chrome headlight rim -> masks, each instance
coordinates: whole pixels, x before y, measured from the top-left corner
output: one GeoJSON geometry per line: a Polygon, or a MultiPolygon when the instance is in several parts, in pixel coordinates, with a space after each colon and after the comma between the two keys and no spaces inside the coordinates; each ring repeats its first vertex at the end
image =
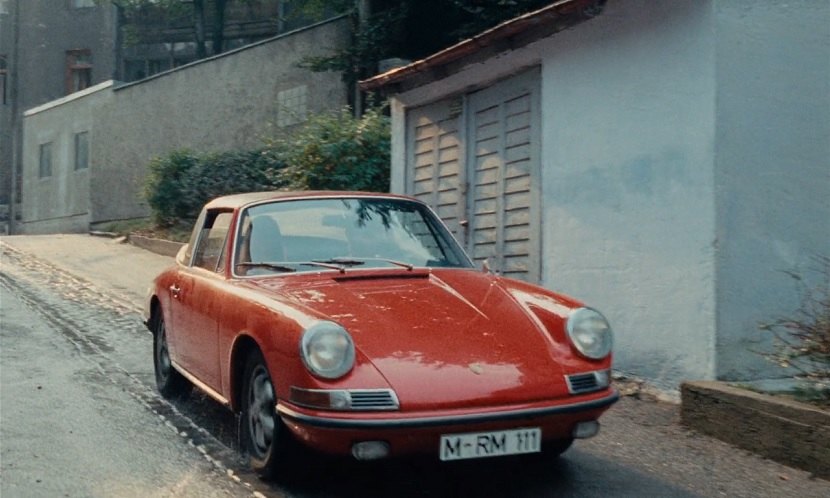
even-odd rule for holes
{"type": "Polygon", "coordinates": [[[567,319],[566,328],[570,342],[581,355],[592,360],[601,360],[606,358],[611,354],[613,347],[613,331],[607,319],[598,310],[588,307],[580,307],[573,311],[567,319]],[[590,320],[596,325],[598,319],[602,325],[598,328],[584,329],[583,324],[590,320]],[[584,342],[589,336],[593,336],[599,346],[593,346],[584,342]]]}
{"type": "Polygon", "coordinates": [[[353,369],[355,362],[355,350],[354,343],[350,335],[341,325],[330,321],[320,321],[305,330],[300,340],[300,355],[307,370],[315,376],[328,380],[338,379],[346,375],[353,369]],[[323,366],[319,355],[328,347],[334,358],[333,365],[329,367],[323,366]],[[333,340],[340,343],[332,347],[332,343],[326,344],[327,340],[333,340]]]}

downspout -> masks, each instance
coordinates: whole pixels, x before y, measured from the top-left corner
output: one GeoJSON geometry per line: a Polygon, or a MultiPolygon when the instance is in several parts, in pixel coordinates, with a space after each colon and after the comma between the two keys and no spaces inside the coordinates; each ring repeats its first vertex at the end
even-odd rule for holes
{"type": "Polygon", "coordinates": [[[10,235],[16,233],[17,205],[20,201],[18,197],[18,181],[22,151],[21,132],[22,121],[19,117],[18,87],[20,16],[20,0],[15,0],[14,9],[12,62],[10,66],[11,72],[11,89],[10,96],[12,100],[11,117],[12,141],[12,153],[10,183],[9,212],[8,231],[10,235]]]}

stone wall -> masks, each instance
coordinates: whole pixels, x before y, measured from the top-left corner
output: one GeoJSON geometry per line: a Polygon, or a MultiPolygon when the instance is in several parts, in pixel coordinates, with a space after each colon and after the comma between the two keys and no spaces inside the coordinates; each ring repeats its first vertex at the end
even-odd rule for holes
{"type": "Polygon", "coordinates": [[[85,92],[44,105],[26,114],[25,183],[23,232],[46,232],[83,231],[103,222],[146,217],[150,211],[140,194],[149,161],[177,149],[188,149],[204,152],[258,147],[264,134],[277,134],[288,131],[311,113],[338,109],[347,103],[347,87],[337,72],[317,73],[298,67],[303,57],[329,54],[349,41],[348,19],[341,17],[168,71],[138,82],[122,85],[108,83],[106,89],[97,89],[94,97],[85,92]],[[90,129],[89,168],[85,172],[70,171],[71,136],[82,129],[90,129]],[[38,178],[38,147],[54,140],[55,173],[51,179],[38,178]]]}
{"type": "Polygon", "coordinates": [[[167,72],[139,82],[116,88],[113,99],[97,118],[98,124],[107,131],[106,139],[95,142],[91,148],[97,169],[91,181],[92,223],[146,216],[149,209],[139,195],[149,160],[177,149],[189,149],[206,152],[258,146],[263,133],[281,131],[281,127],[269,128],[270,123],[294,123],[293,115],[339,108],[347,103],[347,90],[338,72],[315,73],[297,66],[304,57],[330,53],[347,42],[349,33],[346,18],[338,19],[312,26],[167,72]]]}

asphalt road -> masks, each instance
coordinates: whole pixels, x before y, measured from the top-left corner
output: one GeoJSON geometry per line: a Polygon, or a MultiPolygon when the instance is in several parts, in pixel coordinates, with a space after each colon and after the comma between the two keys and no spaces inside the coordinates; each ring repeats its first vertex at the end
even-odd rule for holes
{"type": "Polygon", "coordinates": [[[2,444],[2,466],[0,494],[4,497],[87,496],[189,496],[222,497],[240,495],[236,485],[216,472],[211,463],[187,446],[181,438],[154,413],[141,406],[141,402],[110,380],[96,359],[87,355],[83,344],[72,341],[39,314],[42,310],[33,309],[15,295],[14,287],[0,285],[2,308],[1,347],[0,352],[2,395],[0,399],[0,440],[2,444]]]}
{"type": "Polygon", "coordinates": [[[82,236],[6,237],[0,241],[0,317],[0,496],[289,496],[294,497],[373,496],[493,496],[818,497],[830,496],[830,484],[801,472],[757,457],[679,426],[677,405],[626,397],[603,417],[603,430],[597,438],[579,442],[556,463],[515,458],[441,464],[429,457],[371,464],[338,459],[313,458],[304,473],[277,483],[264,483],[245,470],[236,448],[236,417],[202,395],[172,405],[160,398],[153,389],[151,339],[137,313],[151,275],[172,261],[113,241],[82,236]]]}

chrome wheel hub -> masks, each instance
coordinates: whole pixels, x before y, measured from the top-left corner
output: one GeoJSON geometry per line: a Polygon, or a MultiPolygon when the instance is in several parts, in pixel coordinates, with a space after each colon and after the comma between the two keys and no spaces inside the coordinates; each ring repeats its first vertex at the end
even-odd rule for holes
{"type": "Polygon", "coordinates": [[[268,374],[264,367],[260,365],[253,371],[250,383],[249,395],[248,425],[253,450],[262,455],[267,453],[272,443],[276,422],[275,404],[276,400],[274,390],[268,374]]]}

